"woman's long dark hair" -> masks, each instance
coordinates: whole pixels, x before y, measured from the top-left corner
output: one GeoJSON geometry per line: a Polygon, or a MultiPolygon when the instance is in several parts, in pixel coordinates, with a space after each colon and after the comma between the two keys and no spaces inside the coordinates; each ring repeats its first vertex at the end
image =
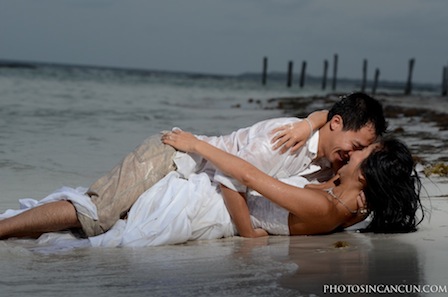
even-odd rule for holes
{"type": "Polygon", "coordinates": [[[421,182],[414,168],[414,163],[412,155],[406,145],[394,138],[388,138],[382,140],[380,149],[372,153],[369,157],[365,159],[361,165],[361,170],[366,180],[366,186],[364,190],[368,207],[373,213],[372,221],[365,231],[388,233],[402,233],[415,231],[417,226],[423,219],[424,214],[422,205],[420,200],[421,182]],[[421,210],[421,218],[417,219],[417,210],[421,210]]]}

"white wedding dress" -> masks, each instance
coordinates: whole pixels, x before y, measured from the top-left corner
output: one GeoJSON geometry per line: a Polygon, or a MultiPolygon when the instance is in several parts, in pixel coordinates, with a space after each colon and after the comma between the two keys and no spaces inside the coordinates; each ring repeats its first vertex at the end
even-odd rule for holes
{"type": "MultiPolygon", "coordinates": [[[[55,250],[73,247],[98,246],[112,247],[121,246],[153,246],[183,243],[191,240],[214,239],[233,236],[237,234],[221,195],[217,183],[211,182],[207,173],[191,174],[186,180],[177,172],[172,172],[141,195],[130,211],[126,220],[120,220],[107,232],[101,235],[84,239],[75,238],[71,233],[48,233],[41,236],[36,242],[47,246],[52,246],[55,250]]],[[[251,214],[251,220],[254,227],[262,228],[274,235],[289,235],[288,222],[289,212],[252,191],[247,196],[247,201],[251,214]]],[[[87,190],[83,188],[61,188],[40,201],[29,199],[20,200],[21,210],[9,210],[0,215],[0,219],[17,214],[29,208],[48,202],[62,200],[69,200],[83,209],[86,214],[95,217],[96,210],[89,197],[83,193],[87,190]]],[[[284,181],[303,187],[307,182],[304,178],[295,177],[284,181]]]]}

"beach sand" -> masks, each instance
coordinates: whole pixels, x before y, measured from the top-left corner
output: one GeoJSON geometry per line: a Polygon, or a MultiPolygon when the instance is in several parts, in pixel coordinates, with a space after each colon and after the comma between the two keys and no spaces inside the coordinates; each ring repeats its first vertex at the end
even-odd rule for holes
{"type": "Polygon", "coordinates": [[[8,272],[1,277],[2,292],[9,296],[60,296],[61,292],[66,296],[269,296],[326,296],[330,295],[351,296],[367,295],[372,296],[446,296],[448,281],[446,270],[448,263],[447,251],[448,243],[448,178],[424,178],[425,192],[423,202],[427,211],[425,219],[416,232],[407,234],[376,234],[347,231],[323,236],[273,236],[255,239],[237,237],[215,240],[195,241],[179,245],[143,248],[85,248],[80,250],[46,254],[28,250],[24,241],[2,241],[0,251],[3,264],[9,265],[8,272]],[[385,294],[386,288],[400,290],[414,289],[415,293],[385,294]],[[370,290],[368,294],[360,294],[359,290],[370,290]],[[420,288],[431,293],[416,293],[420,288]]]}

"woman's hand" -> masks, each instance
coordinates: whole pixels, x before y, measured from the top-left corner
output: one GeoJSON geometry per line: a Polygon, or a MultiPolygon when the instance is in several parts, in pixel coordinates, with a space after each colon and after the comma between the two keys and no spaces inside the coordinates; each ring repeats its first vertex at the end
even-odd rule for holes
{"type": "Polygon", "coordinates": [[[180,151],[189,152],[195,152],[195,146],[201,141],[198,139],[192,134],[188,132],[183,131],[179,129],[173,129],[173,131],[169,132],[163,134],[161,138],[162,142],[171,146],[180,151]]]}
{"type": "Polygon", "coordinates": [[[269,236],[268,232],[266,230],[259,228],[255,228],[257,229],[252,229],[254,230],[250,233],[244,234],[238,234],[242,237],[249,238],[255,238],[269,236]]]}
{"type": "Polygon", "coordinates": [[[277,128],[272,131],[275,134],[270,143],[274,143],[273,149],[276,150],[281,147],[280,151],[281,155],[289,150],[291,154],[294,153],[304,145],[313,131],[311,125],[306,120],[300,121],[291,124],[282,126],[277,128]]]}
{"type": "Polygon", "coordinates": [[[258,229],[254,229],[254,232],[255,236],[253,237],[260,237],[269,236],[268,232],[263,229],[257,228],[258,229]]]}
{"type": "Polygon", "coordinates": [[[365,195],[363,191],[361,191],[357,197],[357,204],[358,210],[360,215],[365,215],[367,216],[370,212],[368,208],[367,207],[367,201],[365,195]]]}

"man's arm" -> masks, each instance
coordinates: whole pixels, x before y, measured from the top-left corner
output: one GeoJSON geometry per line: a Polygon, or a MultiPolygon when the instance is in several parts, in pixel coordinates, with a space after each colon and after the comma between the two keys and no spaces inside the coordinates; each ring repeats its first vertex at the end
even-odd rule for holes
{"type": "Polygon", "coordinates": [[[316,111],[308,115],[308,116],[305,120],[297,122],[291,125],[284,125],[273,130],[275,134],[271,141],[274,144],[273,149],[276,150],[281,147],[280,152],[282,154],[290,150],[290,154],[296,152],[299,148],[303,146],[312,134],[323,126],[324,126],[327,121],[328,111],[326,110],[322,110],[320,111],[316,111]]]}
{"type": "Polygon", "coordinates": [[[244,196],[243,194],[232,190],[228,188],[221,184],[220,186],[224,201],[231,217],[237,229],[240,236],[247,237],[256,237],[267,236],[268,234],[265,230],[261,229],[254,229],[251,223],[249,210],[244,196]]]}

